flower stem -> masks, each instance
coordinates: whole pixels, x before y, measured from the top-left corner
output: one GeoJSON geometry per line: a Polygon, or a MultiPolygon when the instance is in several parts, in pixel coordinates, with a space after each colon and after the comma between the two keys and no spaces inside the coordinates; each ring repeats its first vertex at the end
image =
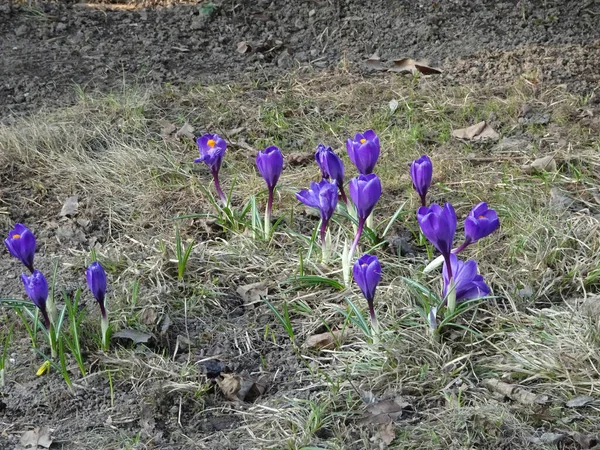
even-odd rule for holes
{"type": "Polygon", "coordinates": [[[224,206],[226,207],[228,203],[226,197],[221,188],[218,175],[218,171],[217,170],[213,170],[212,172],[215,186],[217,192],[224,206]]]}
{"type": "Polygon", "coordinates": [[[270,238],[271,226],[272,209],[274,193],[273,188],[269,188],[268,201],[267,206],[265,211],[264,228],[264,235],[266,241],[270,238]]]}
{"type": "Polygon", "coordinates": [[[457,254],[461,252],[463,250],[469,245],[471,244],[471,242],[470,238],[467,238],[460,246],[452,250],[453,255],[454,254],[457,254]]]}
{"type": "Polygon", "coordinates": [[[420,195],[421,203],[422,207],[426,207],[427,206],[426,199],[426,195],[422,195],[421,197],[420,195]]]}
{"type": "Polygon", "coordinates": [[[108,334],[109,322],[108,317],[105,313],[101,318],[101,327],[102,343],[102,347],[104,351],[108,351],[109,347],[108,338],[108,334]]]}
{"type": "Polygon", "coordinates": [[[357,246],[364,228],[365,223],[365,219],[361,218],[359,218],[357,231],[356,232],[354,240],[350,249],[348,259],[348,263],[351,263],[353,256],[355,250],[357,246]]]}
{"type": "Polygon", "coordinates": [[[372,330],[375,334],[377,334],[379,330],[378,322],[375,313],[374,308],[374,304],[373,300],[369,301],[368,302],[369,311],[370,315],[370,318],[372,330]]]}
{"type": "Polygon", "coordinates": [[[340,185],[339,188],[342,200],[347,206],[349,202],[346,195],[344,189],[343,185],[340,185]]]}

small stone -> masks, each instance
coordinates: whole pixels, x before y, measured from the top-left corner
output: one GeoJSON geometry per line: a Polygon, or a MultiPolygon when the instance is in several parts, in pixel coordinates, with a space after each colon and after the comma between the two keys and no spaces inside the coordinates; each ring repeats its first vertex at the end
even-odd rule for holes
{"type": "Polygon", "coordinates": [[[19,26],[15,31],[15,35],[19,37],[23,36],[27,34],[28,30],[27,26],[23,24],[24,25],[19,26]]]}
{"type": "Polygon", "coordinates": [[[61,22],[60,22],[56,24],[55,31],[57,32],[61,32],[65,30],[66,30],[67,26],[65,23],[61,22]]]}

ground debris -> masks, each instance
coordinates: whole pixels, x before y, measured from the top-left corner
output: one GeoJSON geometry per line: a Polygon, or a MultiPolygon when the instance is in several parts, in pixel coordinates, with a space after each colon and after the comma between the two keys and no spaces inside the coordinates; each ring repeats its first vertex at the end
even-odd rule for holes
{"type": "Polygon", "coordinates": [[[330,332],[327,332],[309,336],[305,342],[305,346],[310,349],[320,350],[327,349],[331,349],[335,348],[336,344],[341,345],[349,334],[350,329],[346,329],[342,330],[334,330],[330,332]]]}
{"type": "Polygon", "coordinates": [[[471,141],[498,140],[500,136],[486,121],[482,121],[474,125],[465,128],[454,130],[451,135],[456,138],[471,141]]]}
{"type": "Polygon", "coordinates": [[[523,166],[523,170],[528,174],[532,174],[544,172],[554,172],[557,168],[555,159],[553,155],[548,155],[543,157],[542,157],[535,160],[531,163],[523,166]]]}
{"type": "Polygon", "coordinates": [[[574,408],[583,407],[590,403],[594,401],[594,398],[590,396],[584,395],[580,396],[578,396],[566,402],[566,406],[570,408],[574,408]]]}
{"type": "Polygon", "coordinates": [[[135,344],[144,343],[148,343],[154,336],[150,333],[143,332],[138,330],[130,329],[122,329],[114,333],[110,336],[114,339],[122,339],[131,340],[135,344]]]}
{"type": "Polygon", "coordinates": [[[547,403],[550,399],[545,395],[537,395],[521,387],[503,382],[497,379],[487,379],[482,383],[490,390],[496,392],[505,396],[524,405],[534,406],[535,405],[542,405],[547,403]]]}
{"type": "Polygon", "coordinates": [[[257,379],[251,376],[246,371],[236,374],[222,373],[216,380],[217,384],[226,398],[231,401],[253,402],[259,397],[263,395],[267,387],[267,380],[266,375],[262,375],[257,379]]]}
{"type": "Polygon", "coordinates": [[[362,419],[359,420],[359,425],[378,424],[388,424],[402,417],[403,413],[408,412],[412,410],[412,405],[401,398],[403,397],[397,397],[393,399],[383,400],[376,403],[369,404],[366,409],[366,412],[362,419]]]}
{"type": "Polygon", "coordinates": [[[74,195],[67,197],[62,207],[60,214],[61,217],[69,216],[73,216],[77,215],[78,211],[78,195],[74,195]]]}
{"type": "Polygon", "coordinates": [[[47,427],[37,427],[32,430],[25,432],[22,436],[20,441],[20,445],[24,448],[29,448],[38,449],[39,447],[46,448],[50,448],[53,441],[50,437],[51,430],[47,427]]]}

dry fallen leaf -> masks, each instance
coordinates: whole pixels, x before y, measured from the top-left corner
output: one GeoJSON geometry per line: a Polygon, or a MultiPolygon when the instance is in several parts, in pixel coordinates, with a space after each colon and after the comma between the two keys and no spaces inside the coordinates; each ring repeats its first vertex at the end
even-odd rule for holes
{"type": "Polygon", "coordinates": [[[261,297],[266,297],[268,293],[268,289],[265,282],[258,282],[238,287],[236,291],[242,298],[245,306],[248,306],[262,301],[261,297]]]}
{"type": "Polygon", "coordinates": [[[385,66],[382,62],[379,56],[375,55],[373,55],[367,59],[366,64],[368,68],[374,70],[378,71],[382,71],[387,70],[385,66]]]}
{"type": "Polygon", "coordinates": [[[314,157],[313,153],[308,153],[295,152],[287,154],[286,159],[288,164],[292,166],[296,166],[305,164],[313,161],[314,157]]]}
{"type": "Polygon", "coordinates": [[[250,47],[246,41],[242,41],[238,43],[236,47],[236,51],[241,54],[243,54],[249,51],[250,49],[250,47]]]}
{"type": "Polygon", "coordinates": [[[150,341],[153,337],[153,335],[149,333],[142,332],[137,330],[129,329],[122,329],[112,334],[112,338],[117,339],[127,339],[133,341],[134,344],[142,343],[146,343],[150,341]]]}
{"type": "Polygon", "coordinates": [[[140,315],[140,321],[145,325],[153,325],[155,324],[157,319],[157,315],[156,311],[152,308],[145,308],[140,315]]]}
{"type": "Polygon", "coordinates": [[[78,195],[74,195],[68,197],[65,201],[62,207],[60,214],[61,217],[69,216],[73,216],[77,215],[78,211],[78,195]]]}
{"type": "Polygon", "coordinates": [[[403,412],[411,407],[410,403],[403,401],[401,397],[396,397],[398,398],[381,401],[377,403],[369,404],[366,409],[366,415],[358,423],[362,425],[371,424],[387,424],[401,417],[403,412]]]}
{"type": "Polygon", "coordinates": [[[500,137],[498,133],[489,125],[484,121],[483,121],[471,126],[464,128],[452,131],[452,136],[456,138],[461,139],[472,141],[489,140],[496,140],[500,137]]]}
{"type": "Polygon", "coordinates": [[[419,72],[425,75],[439,74],[443,73],[441,69],[429,66],[427,62],[423,61],[418,61],[411,58],[402,58],[393,60],[393,66],[388,70],[392,72],[403,73],[415,73],[419,72]]]}
{"type": "Polygon", "coordinates": [[[594,398],[590,396],[582,395],[584,396],[579,396],[572,399],[567,402],[566,401],[566,406],[572,408],[583,407],[590,403],[594,401],[594,398]]]}
{"type": "Polygon", "coordinates": [[[505,383],[497,379],[488,379],[484,380],[484,384],[487,388],[522,404],[531,406],[536,405],[542,405],[548,402],[548,397],[544,395],[537,395],[521,387],[505,383]]]}
{"type": "Polygon", "coordinates": [[[393,422],[389,422],[380,426],[378,431],[373,437],[370,441],[375,443],[379,442],[379,448],[386,448],[392,443],[396,436],[395,427],[393,422]]]}
{"type": "Polygon", "coordinates": [[[161,129],[160,133],[164,140],[165,139],[169,139],[173,138],[173,137],[177,131],[177,126],[165,120],[161,120],[159,123],[161,127],[161,129]]]}
{"type": "Polygon", "coordinates": [[[194,132],[195,130],[193,126],[186,122],[175,134],[176,137],[184,136],[190,139],[195,140],[194,132]]]}
{"type": "Polygon", "coordinates": [[[530,164],[523,166],[523,169],[526,173],[531,174],[543,172],[553,172],[557,170],[556,162],[553,155],[549,155],[544,157],[536,159],[530,164]]]}
{"type": "Polygon", "coordinates": [[[306,339],[305,344],[307,348],[319,350],[322,349],[333,349],[337,343],[341,344],[348,335],[348,329],[345,329],[343,332],[339,330],[335,330],[331,332],[327,332],[315,335],[310,336],[306,339]]]}
{"type": "Polygon", "coordinates": [[[241,388],[241,377],[236,374],[221,374],[221,378],[216,380],[218,385],[223,393],[227,399],[234,401],[238,400],[237,395],[241,388]]]}
{"type": "Polygon", "coordinates": [[[39,446],[46,448],[50,448],[53,441],[50,437],[50,429],[47,427],[43,427],[41,428],[37,427],[32,430],[25,432],[22,436],[19,444],[26,448],[31,447],[36,450],[39,446]]]}
{"type": "Polygon", "coordinates": [[[253,402],[265,392],[267,384],[265,377],[260,377],[257,381],[247,373],[244,372],[240,374],[230,374],[222,373],[216,381],[221,390],[227,399],[231,401],[240,401],[253,402]]]}
{"type": "Polygon", "coordinates": [[[399,104],[398,100],[394,99],[392,99],[389,103],[388,105],[390,110],[390,113],[393,114],[397,109],[399,105],[399,104]]]}

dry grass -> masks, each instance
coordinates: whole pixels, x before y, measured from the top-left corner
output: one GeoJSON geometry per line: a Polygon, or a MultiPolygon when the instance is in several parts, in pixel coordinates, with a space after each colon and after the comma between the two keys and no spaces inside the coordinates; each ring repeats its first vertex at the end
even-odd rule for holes
{"type": "MultiPolygon", "coordinates": [[[[341,72],[313,77],[294,75],[272,82],[230,86],[198,86],[150,92],[127,89],[125,95],[83,97],[74,107],[42,114],[0,128],[1,205],[3,229],[19,220],[45,231],[68,194],[80,194],[80,217],[91,220],[94,239],[56,247],[52,230],[43,236],[42,262],[57,254],[64,259],[60,277],[73,285],[73,270],[83,267],[92,243],[109,270],[113,288],[110,307],[116,325],[158,332],[167,314],[172,322],[169,338],[153,351],[117,349],[100,363],[103,370],[111,370],[121,389],[130,389],[155,409],[172,441],[185,448],[378,448],[378,427],[356,425],[367,406],[361,397],[393,398],[400,395],[410,406],[396,423],[393,448],[530,448],[544,430],[566,434],[561,448],[577,448],[572,432],[594,435],[600,432],[599,416],[594,405],[578,410],[565,408],[564,401],[578,395],[599,394],[598,318],[572,299],[595,298],[600,270],[600,240],[598,216],[599,142],[581,116],[583,101],[557,89],[533,91],[521,84],[492,92],[462,87],[446,88],[432,81],[390,77],[366,80],[341,72]],[[191,124],[200,131],[214,130],[227,137],[230,144],[222,174],[225,190],[235,182],[233,204],[239,209],[252,194],[264,200],[264,187],[253,167],[253,149],[276,143],[285,153],[311,153],[319,142],[329,143],[342,155],[346,136],[373,127],[381,137],[383,152],[377,168],[385,189],[375,216],[383,225],[402,204],[405,206],[391,234],[407,237],[417,229],[413,212],[417,205],[408,176],[408,162],[426,151],[436,164],[432,201],[452,201],[462,218],[475,202],[486,201],[501,214],[502,230],[468,251],[499,298],[488,301],[462,323],[468,330],[455,328],[440,341],[432,340],[403,277],[410,277],[438,288],[439,280],[420,272],[426,261],[422,253],[404,258],[384,246],[376,250],[385,269],[375,305],[384,331],[378,344],[371,343],[356,329],[341,347],[316,353],[301,346],[308,335],[344,323],[345,296],[365,308],[356,288],[338,292],[325,286],[302,287],[288,281],[300,272],[300,254],[304,272],[341,280],[338,264],[322,265],[299,233],[310,233],[317,221],[298,206],[293,194],[319,175],[315,165],[288,166],[281,180],[275,215],[284,218],[271,244],[253,240],[248,233],[225,231],[209,219],[172,220],[179,215],[213,212],[200,188],[210,183],[208,171],[192,163],[196,151],[192,142],[161,138],[162,121],[191,124]],[[198,362],[209,358],[224,360],[232,370],[267,374],[271,388],[253,404],[228,403],[207,381],[198,362]],[[464,144],[451,139],[450,131],[486,119],[504,136],[522,140],[516,147],[501,150],[493,144],[464,144]],[[297,345],[293,345],[264,303],[245,303],[236,292],[238,286],[265,281],[270,302],[279,309],[288,304],[297,345]],[[549,398],[544,405],[521,404],[489,390],[484,381],[495,377],[549,398]],[[184,280],[177,282],[174,243],[174,224],[181,226],[183,238],[196,240],[184,280]],[[527,174],[521,166],[552,152],[560,163],[555,173],[527,174]],[[548,126],[520,124],[519,111],[524,103],[552,117],[548,126]],[[231,419],[232,428],[197,427],[224,417],[231,419]],[[190,340],[193,345],[174,346],[178,335],[190,340]],[[397,99],[399,108],[392,114],[387,103],[397,99]],[[132,284],[140,283],[139,296],[132,298],[132,284]]],[[[133,440],[137,431],[116,426],[118,433],[84,433],[105,447],[118,442],[126,448],[151,448],[152,436],[125,446],[123,434],[133,440]]],[[[341,218],[333,229],[341,237],[352,230],[341,218]]],[[[557,448],[538,442],[537,448],[557,448]]],[[[118,402],[107,411],[119,411],[118,402]]]]}

